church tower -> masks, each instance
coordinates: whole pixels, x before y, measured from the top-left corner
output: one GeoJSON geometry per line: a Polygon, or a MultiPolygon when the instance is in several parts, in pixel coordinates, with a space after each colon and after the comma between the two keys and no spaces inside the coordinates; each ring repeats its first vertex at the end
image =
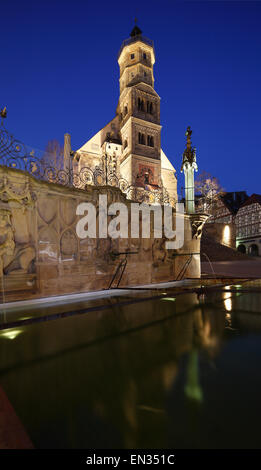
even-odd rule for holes
{"type": "Polygon", "coordinates": [[[161,148],[160,102],[160,98],[154,89],[154,77],[153,68],[155,61],[155,55],[153,41],[144,37],[141,30],[136,25],[131,32],[130,37],[122,43],[118,56],[118,62],[120,70],[119,84],[121,89],[115,117],[76,151],[77,161],[74,166],[75,172],[84,172],[86,167],[92,170],[102,169],[105,173],[105,184],[112,184],[124,180],[124,187],[128,189],[128,198],[140,196],[145,189],[150,193],[146,195],[146,200],[155,201],[162,200],[161,195],[173,205],[177,199],[177,185],[176,170],[161,148]],[[140,191],[130,191],[130,187],[140,188],[140,191]],[[154,198],[151,191],[156,193],[154,198]]]}
{"type": "Polygon", "coordinates": [[[131,32],[130,38],[124,41],[121,47],[118,57],[118,62],[120,69],[120,95],[117,110],[117,114],[119,118],[119,126],[122,144],[122,153],[120,161],[120,167],[121,175],[132,185],[143,187],[152,190],[157,189],[161,184],[161,136],[160,113],[160,98],[154,89],[154,83],[153,66],[155,62],[155,55],[153,42],[142,35],[142,32],[136,25],[131,32]]]}

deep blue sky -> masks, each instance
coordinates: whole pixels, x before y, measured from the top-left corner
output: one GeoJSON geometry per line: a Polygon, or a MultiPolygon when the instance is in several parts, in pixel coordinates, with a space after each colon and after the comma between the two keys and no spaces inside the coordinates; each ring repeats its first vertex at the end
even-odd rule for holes
{"type": "Polygon", "coordinates": [[[187,1],[177,0],[115,1],[111,2],[82,0],[43,0],[26,1],[0,0],[1,36],[0,107],[7,106],[9,115],[4,125],[18,138],[33,147],[44,149],[48,140],[57,139],[62,143],[64,132],[71,132],[73,149],[77,149],[114,116],[118,98],[118,73],[117,54],[122,41],[127,38],[134,24],[134,17],[138,16],[138,24],[144,35],[154,40],[156,53],[155,76],[155,89],[161,97],[162,148],[175,166],[180,184],[184,182],[180,173],[181,157],[185,143],[185,130],[189,124],[193,130],[192,141],[197,149],[199,172],[204,170],[219,178],[221,184],[227,191],[240,190],[261,193],[260,176],[261,172],[260,129],[261,101],[261,1],[187,1]]]}

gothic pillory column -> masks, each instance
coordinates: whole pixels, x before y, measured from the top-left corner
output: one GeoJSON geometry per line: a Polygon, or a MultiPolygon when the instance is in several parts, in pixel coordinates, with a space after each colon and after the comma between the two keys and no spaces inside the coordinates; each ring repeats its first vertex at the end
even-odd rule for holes
{"type": "Polygon", "coordinates": [[[197,171],[198,169],[196,161],[196,151],[195,147],[192,147],[191,142],[191,137],[192,131],[189,125],[186,132],[187,141],[186,148],[183,154],[183,159],[182,163],[181,172],[184,171],[185,179],[185,209],[188,214],[195,214],[195,206],[194,183],[194,171],[197,171]]]}

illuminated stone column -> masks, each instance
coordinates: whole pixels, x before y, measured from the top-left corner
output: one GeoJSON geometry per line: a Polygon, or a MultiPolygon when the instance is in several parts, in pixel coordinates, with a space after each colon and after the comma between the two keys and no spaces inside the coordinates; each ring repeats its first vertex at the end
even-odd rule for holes
{"type": "Polygon", "coordinates": [[[188,214],[192,214],[195,213],[195,200],[194,177],[194,171],[197,171],[198,169],[196,161],[196,152],[195,148],[191,144],[191,137],[192,131],[189,126],[186,131],[187,143],[186,148],[183,154],[183,159],[182,163],[181,172],[184,172],[185,178],[185,209],[188,214]]]}

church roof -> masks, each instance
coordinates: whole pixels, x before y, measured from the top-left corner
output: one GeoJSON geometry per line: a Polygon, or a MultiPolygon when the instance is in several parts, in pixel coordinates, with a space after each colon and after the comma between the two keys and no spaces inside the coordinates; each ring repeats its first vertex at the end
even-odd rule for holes
{"type": "Polygon", "coordinates": [[[130,34],[130,36],[128,39],[124,40],[121,46],[120,50],[118,54],[118,60],[124,47],[136,42],[136,41],[140,41],[144,43],[153,48],[153,52],[154,50],[154,45],[153,41],[147,38],[142,35],[142,31],[140,29],[137,25],[135,25],[130,34]]]}
{"type": "Polygon", "coordinates": [[[138,26],[136,25],[135,25],[130,34],[130,37],[134,37],[142,34],[142,32],[138,26]]]}
{"type": "Polygon", "coordinates": [[[171,171],[176,172],[175,168],[173,166],[162,149],[161,150],[161,167],[162,169],[166,169],[171,171]]]}
{"type": "Polygon", "coordinates": [[[108,132],[105,139],[106,142],[113,143],[117,144],[122,145],[122,141],[119,133],[112,132],[108,132]]]}

